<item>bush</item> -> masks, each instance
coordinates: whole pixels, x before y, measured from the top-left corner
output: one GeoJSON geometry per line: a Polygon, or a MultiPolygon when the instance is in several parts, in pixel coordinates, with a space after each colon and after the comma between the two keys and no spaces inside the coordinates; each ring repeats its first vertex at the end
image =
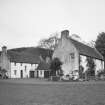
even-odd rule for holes
{"type": "Polygon", "coordinates": [[[56,73],[59,73],[60,75],[64,75],[62,74],[63,72],[61,69],[62,62],[58,59],[60,58],[54,58],[51,62],[50,66],[51,72],[51,76],[56,76],[56,73]]]}

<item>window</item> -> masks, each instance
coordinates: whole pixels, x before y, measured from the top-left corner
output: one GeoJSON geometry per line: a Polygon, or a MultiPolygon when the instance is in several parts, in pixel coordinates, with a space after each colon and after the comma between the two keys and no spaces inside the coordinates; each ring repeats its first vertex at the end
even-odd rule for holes
{"type": "Polygon", "coordinates": [[[27,70],[27,66],[25,66],[25,73],[27,70]]]}
{"type": "Polygon", "coordinates": [[[71,59],[74,59],[75,58],[74,53],[70,53],[71,59]]]}
{"type": "Polygon", "coordinates": [[[14,70],[14,75],[18,74],[17,73],[17,70],[14,70]]]}
{"type": "Polygon", "coordinates": [[[40,71],[40,75],[42,75],[42,71],[40,71]]]}

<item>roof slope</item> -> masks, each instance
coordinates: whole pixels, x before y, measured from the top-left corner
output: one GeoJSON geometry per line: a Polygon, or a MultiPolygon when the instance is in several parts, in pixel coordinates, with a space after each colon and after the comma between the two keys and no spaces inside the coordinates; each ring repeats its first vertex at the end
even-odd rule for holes
{"type": "Polygon", "coordinates": [[[43,62],[39,63],[39,64],[37,68],[37,70],[50,70],[50,63],[43,62]]]}
{"type": "Polygon", "coordinates": [[[11,49],[7,51],[7,53],[11,61],[11,62],[15,62],[28,63],[40,63],[40,56],[44,59],[47,57],[51,57],[52,55],[52,51],[47,49],[40,48],[36,47],[37,48],[33,47],[27,47],[29,48],[25,47],[27,48],[21,48],[11,49]]]}
{"type": "Polygon", "coordinates": [[[94,57],[94,58],[103,60],[103,56],[94,48],[90,47],[87,45],[77,41],[71,38],[69,38],[71,41],[75,46],[81,55],[86,55],[87,56],[94,57]]]}

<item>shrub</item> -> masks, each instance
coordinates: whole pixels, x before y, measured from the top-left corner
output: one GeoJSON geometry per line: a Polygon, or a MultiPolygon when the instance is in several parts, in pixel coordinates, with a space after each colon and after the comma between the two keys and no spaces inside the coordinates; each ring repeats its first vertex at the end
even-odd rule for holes
{"type": "Polygon", "coordinates": [[[50,67],[51,71],[51,76],[56,76],[56,71],[58,74],[59,75],[64,75],[62,74],[63,72],[61,69],[62,62],[58,59],[60,58],[54,58],[51,63],[50,67]]]}

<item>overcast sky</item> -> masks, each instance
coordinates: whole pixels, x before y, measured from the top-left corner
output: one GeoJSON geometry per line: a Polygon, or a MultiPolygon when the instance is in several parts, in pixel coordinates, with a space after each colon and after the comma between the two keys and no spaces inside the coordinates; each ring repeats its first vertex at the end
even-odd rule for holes
{"type": "Polygon", "coordinates": [[[98,33],[104,31],[105,33],[105,0],[0,0],[0,46],[6,45],[9,48],[23,47],[36,46],[39,40],[45,38],[46,38],[51,34],[57,32],[59,32],[67,28],[70,32],[70,34],[75,34],[79,35],[82,39],[82,40],[87,41],[96,40],[98,33]]]}

